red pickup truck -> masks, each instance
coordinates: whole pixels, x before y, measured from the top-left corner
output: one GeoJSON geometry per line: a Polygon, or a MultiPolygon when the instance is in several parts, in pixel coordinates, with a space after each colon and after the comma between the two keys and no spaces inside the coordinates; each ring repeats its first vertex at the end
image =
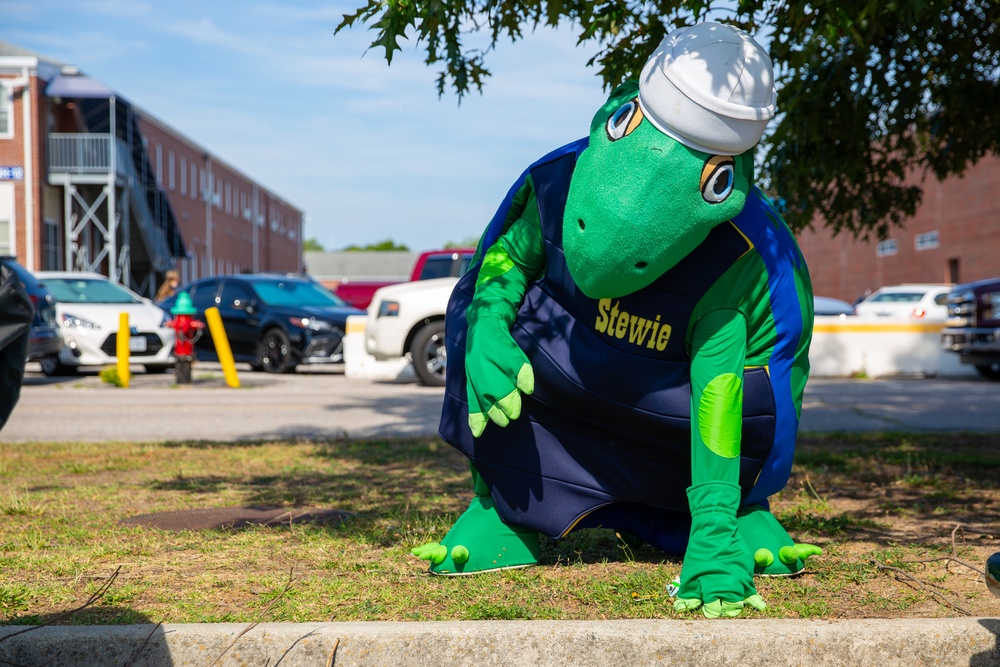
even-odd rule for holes
{"type": "MultiPolygon", "coordinates": [[[[418,258],[411,274],[410,281],[414,281],[448,277],[459,277],[465,273],[474,254],[475,249],[453,249],[449,250],[437,250],[424,252],[418,258]]],[[[333,288],[335,294],[356,308],[367,309],[376,290],[382,287],[398,283],[398,281],[382,281],[344,280],[333,288]]]]}

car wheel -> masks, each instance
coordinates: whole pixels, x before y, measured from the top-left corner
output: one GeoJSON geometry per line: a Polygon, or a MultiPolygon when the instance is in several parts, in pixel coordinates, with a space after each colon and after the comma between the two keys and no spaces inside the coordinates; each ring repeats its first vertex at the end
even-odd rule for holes
{"type": "Polygon", "coordinates": [[[418,378],[424,385],[438,387],[445,385],[447,356],[445,344],[445,328],[443,320],[436,320],[427,324],[417,332],[412,341],[409,352],[418,378]]]}
{"type": "Polygon", "coordinates": [[[1000,380],[1000,363],[993,363],[991,364],[976,365],[975,368],[982,376],[991,380],[1000,380]]]}
{"type": "Polygon", "coordinates": [[[264,371],[270,373],[287,373],[295,367],[290,340],[285,332],[279,328],[272,328],[265,332],[260,341],[257,350],[257,362],[264,371]]]}
{"type": "Polygon", "coordinates": [[[59,361],[58,355],[50,355],[40,358],[39,363],[43,374],[48,377],[70,375],[75,374],[75,368],[70,366],[66,366],[59,361]]]}
{"type": "Polygon", "coordinates": [[[144,365],[143,367],[146,374],[157,375],[166,373],[168,369],[168,366],[162,365],[144,365]]]}

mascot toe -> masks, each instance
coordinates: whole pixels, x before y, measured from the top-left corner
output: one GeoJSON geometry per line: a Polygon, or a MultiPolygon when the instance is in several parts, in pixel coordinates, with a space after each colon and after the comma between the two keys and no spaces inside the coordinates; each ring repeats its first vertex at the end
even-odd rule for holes
{"type": "Polygon", "coordinates": [[[440,434],[470,458],[476,496],[443,541],[413,549],[437,575],[465,574],[530,565],[538,561],[540,534],[555,540],[579,528],[604,527],[627,533],[684,559],[676,609],[701,609],[708,617],[735,616],[747,606],[763,609],[753,575],[794,575],[819,548],[795,543],[768,510],[768,497],[783,488],[789,477],[808,364],[814,303],[808,273],[793,236],[768,198],[753,183],[753,151],[776,107],[769,55],[746,33],[721,23],[703,23],[668,34],[642,69],[639,81],[620,85],[594,117],[588,137],[559,148],[530,166],[511,188],[483,235],[471,270],[457,283],[446,314],[448,371],[440,434]]]}

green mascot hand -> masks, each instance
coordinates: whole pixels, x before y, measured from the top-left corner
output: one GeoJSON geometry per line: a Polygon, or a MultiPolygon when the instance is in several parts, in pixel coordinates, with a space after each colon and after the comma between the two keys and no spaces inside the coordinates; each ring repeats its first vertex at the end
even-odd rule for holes
{"type": "Polygon", "coordinates": [[[530,394],[534,391],[534,374],[527,357],[512,338],[510,330],[524,297],[528,282],[541,274],[546,263],[537,225],[518,219],[485,254],[477,281],[475,296],[466,312],[468,325],[466,347],[467,394],[469,403],[469,424],[474,437],[480,437],[490,419],[502,428],[521,415],[521,393],[530,394]]]}
{"type": "Polygon", "coordinates": [[[470,325],[468,331],[466,357],[467,391],[469,402],[469,425],[475,437],[481,436],[489,419],[502,428],[521,415],[521,393],[532,394],[534,387],[534,374],[526,356],[513,339],[505,319],[482,314],[470,325]]]}
{"type": "Polygon", "coordinates": [[[674,605],[676,611],[688,611],[702,608],[705,617],[738,616],[747,604],[759,610],[766,608],[764,601],[757,593],[753,583],[754,561],[743,540],[737,533],[737,510],[740,500],[740,486],[724,482],[709,482],[690,487],[687,491],[692,517],[690,539],[683,561],[679,591],[674,605]]]}

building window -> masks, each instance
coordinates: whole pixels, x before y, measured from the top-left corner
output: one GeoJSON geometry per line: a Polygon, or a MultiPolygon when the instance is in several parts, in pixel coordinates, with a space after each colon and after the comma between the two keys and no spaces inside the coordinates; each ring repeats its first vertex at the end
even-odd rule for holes
{"type": "Polygon", "coordinates": [[[14,183],[0,183],[0,255],[10,255],[14,254],[14,221],[15,217],[14,212],[14,183]]]}
{"type": "Polygon", "coordinates": [[[46,217],[44,220],[42,254],[42,266],[44,270],[62,270],[62,236],[60,227],[58,221],[46,217]]]}
{"type": "Polygon", "coordinates": [[[11,91],[5,86],[0,83],[0,137],[5,138],[13,137],[12,106],[11,91]]]}
{"type": "Polygon", "coordinates": [[[920,251],[939,248],[939,233],[936,229],[935,231],[919,234],[915,238],[915,250],[920,251]]]}
{"type": "Polygon", "coordinates": [[[168,186],[170,190],[175,190],[175,155],[172,149],[168,153],[168,186]]]}
{"type": "Polygon", "coordinates": [[[191,163],[191,182],[190,195],[192,199],[197,199],[197,194],[198,190],[197,186],[198,176],[197,164],[191,163]]]}
{"type": "Polygon", "coordinates": [[[896,255],[898,251],[898,245],[897,241],[893,239],[889,239],[878,243],[877,249],[876,253],[878,257],[896,255]]]}
{"type": "Polygon", "coordinates": [[[227,214],[231,214],[232,210],[232,189],[230,184],[226,182],[225,187],[225,195],[226,199],[225,206],[225,210],[227,214]]]}
{"type": "Polygon", "coordinates": [[[185,195],[187,192],[187,167],[186,158],[182,156],[180,159],[179,179],[180,181],[180,191],[181,195],[185,195]]]}
{"type": "Polygon", "coordinates": [[[156,165],[156,180],[158,184],[162,185],[163,180],[162,175],[163,175],[162,154],[162,147],[158,142],[155,147],[156,165]]]}
{"type": "Polygon", "coordinates": [[[11,228],[11,224],[9,219],[0,218],[0,255],[12,255],[11,228]]]}

